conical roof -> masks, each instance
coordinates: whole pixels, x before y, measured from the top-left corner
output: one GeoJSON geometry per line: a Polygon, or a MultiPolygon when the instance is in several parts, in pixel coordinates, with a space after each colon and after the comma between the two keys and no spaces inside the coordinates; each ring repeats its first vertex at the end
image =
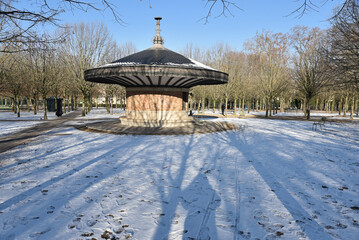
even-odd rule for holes
{"type": "Polygon", "coordinates": [[[91,69],[85,71],[85,80],[88,81],[102,83],[119,84],[126,87],[169,87],[188,88],[199,85],[223,84],[228,82],[228,74],[217,70],[168,49],[162,45],[163,40],[159,33],[159,22],[160,18],[155,18],[157,21],[157,34],[154,39],[154,46],[150,48],[117,60],[108,64],[101,66],[97,68],[91,69]]]}

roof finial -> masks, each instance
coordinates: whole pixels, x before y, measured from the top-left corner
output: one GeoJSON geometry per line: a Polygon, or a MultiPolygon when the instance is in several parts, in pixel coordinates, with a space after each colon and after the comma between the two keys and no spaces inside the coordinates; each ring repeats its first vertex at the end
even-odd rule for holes
{"type": "Polygon", "coordinates": [[[163,18],[159,17],[157,17],[153,18],[157,21],[156,31],[156,35],[153,40],[153,42],[156,46],[156,44],[162,45],[164,41],[163,42],[163,38],[160,35],[160,20],[163,18]]]}

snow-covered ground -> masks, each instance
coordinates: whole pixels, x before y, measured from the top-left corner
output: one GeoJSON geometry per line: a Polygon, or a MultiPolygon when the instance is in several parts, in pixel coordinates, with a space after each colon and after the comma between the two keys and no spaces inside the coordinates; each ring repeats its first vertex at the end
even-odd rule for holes
{"type": "Polygon", "coordinates": [[[105,118],[112,119],[118,118],[121,116],[125,116],[125,111],[122,109],[118,109],[114,108],[113,110],[113,114],[112,115],[107,112],[106,108],[93,108],[86,116],[82,117],[83,116],[76,118],[79,119],[87,119],[85,120],[92,119],[101,119],[105,118]]]}
{"type": "MultiPolygon", "coordinates": [[[[0,137],[3,137],[30,127],[43,123],[43,111],[39,111],[37,115],[32,112],[25,111],[21,113],[19,118],[16,114],[10,111],[0,111],[0,137]]],[[[97,108],[99,109],[94,108],[93,110],[84,117],[80,116],[76,119],[79,121],[70,122],[75,125],[80,124],[102,120],[105,118],[112,120],[120,117],[125,115],[125,111],[121,109],[113,109],[113,115],[108,114],[106,108],[97,108]]],[[[48,120],[52,120],[57,118],[54,112],[47,112],[48,120]]],[[[62,114],[64,116],[69,112],[62,114]]]]}
{"type": "MultiPolygon", "coordinates": [[[[0,137],[4,137],[5,136],[19,131],[39,124],[43,123],[43,115],[44,115],[43,111],[39,111],[35,116],[33,112],[23,111],[25,112],[20,112],[20,117],[16,117],[18,115],[10,111],[0,111],[0,137]]],[[[48,112],[47,115],[49,120],[56,119],[57,117],[54,112],[48,112]]]]}
{"type": "Polygon", "coordinates": [[[249,118],[245,119],[211,119],[211,121],[229,121],[238,125],[239,130],[206,134],[178,136],[137,136],[117,135],[83,132],[68,126],[55,129],[7,152],[0,154],[0,239],[189,239],[359,239],[359,124],[327,124],[323,130],[312,131],[312,122],[300,121],[287,121],[249,118]]]}
{"type": "MultiPolygon", "coordinates": [[[[18,121],[39,121],[43,120],[44,116],[44,113],[41,109],[35,116],[33,111],[26,111],[20,112],[20,117],[17,117],[17,114],[16,114],[11,111],[0,111],[0,120],[5,121],[5,120],[18,121]]],[[[58,118],[57,117],[55,114],[55,112],[47,112],[47,116],[49,120],[54,119],[58,118]]]]}
{"type": "MultiPolygon", "coordinates": [[[[350,112],[347,112],[347,116],[345,117],[344,117],[342,112],[340,116],[338,113],[338,112],[327,113],[322,111],[311,111],[310,116],[313,117],[319,117],[323,116],[328,117],[339,119],[349,119],[350,117],[350,112]]],[[[303,116],[304,118],[304,114],[303,111],[299,110],[295,110],[297,111],[279,112],[279,111],[273,116],[303,116]]],[[[265,111],[257,112],[252,111],[248,114],[255,115],[265,115],[265,111]]],[[[358,120],[358,116],[355,112],[354,114],[354,118],[358,120]]]]}
{"type": "MultiPolygon", "coordinates": [[[[340,116],[337,112],[327,113],[323,111],[311,111],[311,117],[322,117],[322,116],[334,118],[339,119],[350,119],[350,112],[347,112],[347,116],[345,117],[344,117],[342,112],[340,116]]],[[[302,110],[290,110],[292,111],[282,112],[278,111],[274,116],[291,116],[304,117],[304,114],[302,110]]],[[[246,115],[252,115],[265,116],[265,111],[250,111],[249,114],[247,110],[243,112],[246,115]]],[[[216,109],[214,113],[213,110],[206,109],[204,113],[207,114],[221,114],[221,110],[216,109]]],[[[226,113],[230,115],[234,113],[233,109],[229,109],[226,113]]],[[[359,117],[357,113],[355,111],[354,115],[354,119],[359,119],[359,117]]],[[[237,115],[241,114],[241,109],[237,109],[237,115]]],[[[195,114],[201,114],[201,112],[198,113],[196,109],[192,112],[195,114]]]]}

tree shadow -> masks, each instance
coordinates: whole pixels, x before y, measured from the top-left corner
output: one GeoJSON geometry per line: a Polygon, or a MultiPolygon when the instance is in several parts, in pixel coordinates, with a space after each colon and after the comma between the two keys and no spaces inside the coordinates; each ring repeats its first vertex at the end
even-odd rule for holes
{"type": "MultiPolygon", "coordinates": [[[[189,159],[194,139],[194,135],[192,135],[188,143],[182,156],[181,164],[177,175],[172,178],[171,169],[164,166],[161,167],[166,170],[166,172],[163,171],[158,180],[159,183],[165,177],[166,173],[168,177],[168,186],[165,186],[158,183],[157,190],[160,195],[162,213],[160,214],[160,218],[158,222],[158,226],[152,239],[168,239],[170,231],[175,215],[178,204],[180,202],[182,193],[181,192],[181,186],[183,182],[185,174],[187,162],[189,159]],[[166,190],[165,188],[171,186],[168,191],[168,194],[166,194],[166,190]]],[[[172,158],[169,159],[166,157],[163,162],[164,165],[172,163],[172,158]]]]}
{"type": "Polygon", "coordinates": [[[185,175],[188,175],[188,166],[192,156],[191,151],[195,151],[195,145],[194,141],[195,135],[190,135],[188,144],[186,144],[184,152],[179,152],[181,156],[180,166],[175,167],[179,169],[174,172],[172,168],[174,159],[173,155],[165,157],[163,161],[162,172],[157,178],[157,192],[159,193],[161,202],[161,212],[157,220],[157,227],[152,239],[168,239],[174,234],[183,235],[183,239],[217,239],[217,233],[215,219],[215,210],[219,205],[221,200],[219,196],[210,184],[206,175],[202,171],[204,167],[200,168],[193,180],[187,185],[185,175]],[[184,228],[183,232],[177,232],[172,229],[178,222],[179,216],[176,209],[181,205],[187,212],[185,219],[184,228]],[[183,184],[188,186],[184,189],[180,189],[183,184]]]}
{"type": "MultiPolygon", "coordinates": [[[[0,204],[0,211],[5,209],[9,207],[14,204],[16,204],[33,195],[48,187],[66,179],[67,179],[74,174],[81,171],[90,166],[94,165],[98,162],[113,154],[122,150],[122,149],[126,149],[126,146],[130,146],[137,140],[133,139],[129,142],[120,147],[112,147],[107,150],[102,154],[96,157],[77,166],[70,170],[37,185],[19,194],[8,199],[0,204]]],[[[60,162],[66,162],[70,160],[90,153],[94,151],[94,149],[90,149],[85,152],[83,152],[73,155],[69,158],[64,159],[60,162]]],[[[118,165],[123,165],[130,160],[130,157],[123,162],[118,165]]],[[[51,164],[51,167],[56,166],[59,162],[54,162],[56,163],[51,164]]],[[[83,192],[84,189],[80,189],[76,192],[80,193],[83,192]]],[[[91,141],[85,143],[88,144],[91,142],[94,142],[97,138],[96,138],[91,141]]],[[[88,185],[84,184],[84,188],[90,187],[88,185]]],[[[40,171],[39,169],[35,169],[34,172],[40,171]]],[[[108,177],[105,173],[103,177],[108,177]]],[[[102,180],[99,177],[98,181],[102,180]]],[[[12,178],[11,181],[15,181],[12,178]]],[[[111,146],[111,143],[108,144],[111,146]]]]}
{"type": "Polygon", "coordinates": [[[206,175],[200,172],[193,180],[187,188],[182,191],[183,198],[181,202],[183,208],[187,210],[187,215],[185,220],[184,227],[183,239],[217,239],[218,237],[216,224],[215,219],[215,212],[216,208],[220,205],[221,199],[219,196],[210,184],[206,175]]]}
{"type": "MultiPolygon", "coordinates": [[[[267,155],[258,154],[258,152],[252,143],[248,141],[245,133],[241,135],[228,133],[226,138],[230,141],[228,143],[238,149],[243,155],[244,159],[249,159],[250,163],[269,187],[279,200],[292,216],[303,232],[311,239],[333,239],[324,228],[312,217],[292,195],[282,183],[280,177],[274,175],[262,162],[266,160],[265,158],[271,155],[271,154],[279,158],[281,157],[271,148],[267,148],[270,146],[261,146],[261,152],[266,152],[267,155]]],[[[299,141],[290,135],[284,137],[285,142],[291,142],[294,140],[299,141]]],[[[305,145],[305,141],[299,140],[301,142],[305,145]]],[[[268,141],[274,141],[272,140],[268,139],[268,141]]]]}

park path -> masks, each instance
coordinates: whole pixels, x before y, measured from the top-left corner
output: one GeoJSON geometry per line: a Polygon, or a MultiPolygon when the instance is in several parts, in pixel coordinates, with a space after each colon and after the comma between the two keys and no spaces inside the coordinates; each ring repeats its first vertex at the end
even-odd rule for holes
{"type": "Polygon", "coordinates": [[[23,144],[31,139],[41,135],[47,132],[53,128],[57,127],[68,121],[74,120],[77,117],[81,115],[81,111],[74,111],[72,112],[67,114],[63,116],[53,120],[48,120],[43,123],[23,130],[6,136],[0,138],[0,153],[4,152],[13,148],[19,145],[23,144]]]}

